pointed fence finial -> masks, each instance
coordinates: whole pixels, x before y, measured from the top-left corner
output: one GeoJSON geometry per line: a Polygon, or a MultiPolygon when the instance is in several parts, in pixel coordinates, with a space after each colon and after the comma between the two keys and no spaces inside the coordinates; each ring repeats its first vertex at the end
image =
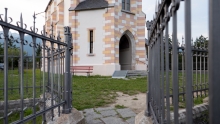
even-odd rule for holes
{"type": "Polygon", "coordinates": [[[22,14],[21,12],[20,19],[20,25],[22,29],[23,27],[23,19],[22,14]]]}
{"type": "Polygon", "coordinates": [[[53,38],[54,37],[53,32],[53,27],[54,29],[53,23],[52,21],[51,28],[51,33],[52,31],[51,38],[53,38]]]}
{"type": "Polygon", "coordinates": [[[192,47],[193,45],[193,39],[192,37],[191,41],[192,47]]]}
{"type": "Polygon", "coordinates": [[[160,0],[158,2],[158,10],[160,7],[160,0]]]}
{"type": "Polygon", "coordinates": [[[184,46],[184,37],[182,35],[182,46],[184,46]]]}
{"type": "Polygon", "coordinates": [[[157,0],[156,2],[155,9],[155,13],[157,13],[157,6],[158,8],[157,4],[157,0]]]}
{"type": "Polygon", "coordinates": [[[35,32],[35,25],[36,15],[34,11],[33,19],[34,17],[34,21],[33,24],[34,22],[33,27],[33,32],[35,32]]]}
{"type": "Polygon", "coordinates": [[[5,22],[7,23],[8,22],[7,20],[8,16],[7,18],[7,12],[8,8],[5,8],[5,22]]]}

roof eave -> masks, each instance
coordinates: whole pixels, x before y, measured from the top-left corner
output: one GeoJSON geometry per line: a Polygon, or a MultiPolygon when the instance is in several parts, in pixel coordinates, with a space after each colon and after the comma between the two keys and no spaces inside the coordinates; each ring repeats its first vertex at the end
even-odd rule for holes
{"type": "Polygon", "coordinates": [[[69,11],[82,11],[91,10],[104,9],[109,7],[100,7],[98,8],[91,8],[79,9],[73,8],[75,9],[71,8],[70,7],[69,11]]]}
{"type": "Polygon", "coordinates": [[[44,12],[46,12],[48,8],[49,5],[51,4],[52,0],[50,0],[44,12]]]}

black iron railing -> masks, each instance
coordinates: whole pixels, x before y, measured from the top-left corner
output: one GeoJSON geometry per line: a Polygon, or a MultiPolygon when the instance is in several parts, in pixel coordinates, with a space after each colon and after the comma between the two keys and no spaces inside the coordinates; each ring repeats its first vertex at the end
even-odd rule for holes
{"type": "Polygon", "coordinates": [[[26,29],[27,25],[23,23],[23,19],[21,14],[20,20],[16,24],[18,25],[13,25],[10,23],[14,20],[7,15],[7,9],[5,9],[4,19],[2,19],[2,13],[0,16],[0,26],[2,27],[3,31],[0,36],[0,43],[4,46],[4,50],[0,54],[4,65],[4,69],[0,71],[0,78],[2,78],[0,82],[0,91],[4,95],[0,97],[0,100],[4,101],[4,114],[0,118],[0,122],[2,118],[4,123],[5,124],[9,124],[9,117],[13,115],[13,111],[10,111],[9,100],[20,99],[20,108],[18,112],[20,113],[20,118],[11,123],[24,123],[33,119],[33,123],[36,123],[36,117],[42,115],[42,122],[45,123],[46,121],[46,112],[51,111],[51,118],[53,121],[54,113],[54,109],[58,107],[58,115],[60,115],[62,106],[62,112],[67,114],[71,112],[72,106],[72,96],[70,66],[70,62],[72,46],[72,36],[70,32],[71,31],[70,27],[64,27],[65,37],[64,42],[61,41],[60,35],[55,37],[53,32],[54,28],[53,22],[51,26],[50,34],[45,31],[45,29],[38,35],[38,30],[35,26],[35,22],[36,16],[33,16],[34,22],[32,27],[30,27],[30,31],[26,29]],[[31,104],[32,113],[26,117],[24,113],[27,108],[24,104],[24,99],[27,97],[32,99],[32,106],[31,104]],[[14,37],[13,35],[9,35],[11,29],[19,33],[19,37],[14,37]],[[39,110],[37,109],[39,104],[37,100],[42,95],[41,102],[43,107],[39,110]],[[26,35],[31,36],[31,41],[25,40],[26,35]],[[11,53],[11,50],[15,50],[18,51],[16,55],[11,53]],[[31,53],[27,54],[27,47],[29,47],[31,53]],[[50,100],[50,105],[47,105],[48,100],[50,100]],[[10,22],[7,20],[10,19],[10,22]]]}
{"type": "Polygon", "coordinates": [[[219,33],[220,29],[220,16],[219,14],[220,10],[219,6],[220,2],[219,0],[209,0],[209,42],[204,41],[192,42],[191,39],[191,0],[163,0],[158,4],[155,18],[151,21],[147,21],[148,39],[149,42],[148,51],[149,62],[148,81],[147,106],[146,115],[154,117],[153,118],[154,123],[159,124],[165,123],[170,124],[171,120],[170,114],[171,110],[171,104],[173,108],[174,118],[173,123],[178,124],[179,122],[179,105],[180,101],[184,102],[186,110],[186,124],[193,124],[193,98],[205,96],[209,95],[209,122],[212,124],[216,124],[220,123],[220,120],[218,116],[220,109],[219,105],[220,99],[218,95],[220,92],[220,77],[219,73],[220,65],[220,58],[219,54],[220,43],[219,41],[220,37],[219,33]],[[185,30],[185,38],[182,43],[179,43],[177,37],[177,12],[180,6],[180,2],[184,2],[185,22],[184,20],[185,30]],[[169,24],[171,18],[172,20],[172,37],[169,39],[169,24]]]}

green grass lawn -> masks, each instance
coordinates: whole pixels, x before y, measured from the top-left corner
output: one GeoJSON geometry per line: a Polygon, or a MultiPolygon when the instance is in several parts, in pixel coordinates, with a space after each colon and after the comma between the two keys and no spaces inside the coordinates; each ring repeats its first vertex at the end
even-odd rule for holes
{"type": "MultiPolygon", "coordinates": [[[[28,88],[24,88],[24,98],[32,98],[33,96],[33,86],[32,82],[33,78],[33,71],[30,69],[25,69],[24,72],[24,87],[30,87],[28,88]]],[[[9,70],[8,73],[8,88],[19,88],[20,84],[20,77],[17,69],[15,70],[9,70]]],[[[21,99],[20,98],[20,94],[19,89],[15,89],[11,90],[8,90],[8,96],[9,100],[21,99]]],[[[2,89],[4,88],[4,75],[3,71],[0,71],[0,100],[1,102],[4,98],[4,93],[2,89]]],[[[35,77],[36,82],[36,86],[42,86],[42,73],[39,68],[38,70],[37,68],[36,73],[36,79],[35,77]]],[[[42,89],[38,88],[36,88],[36,97],[40,97],[38,96],[42,93],[42,89]]]]}
{"type": "MultiPolygon", "coordinates": [[[[87,77],[83,76],[74,76],[72,79],[73,101],[73,107],[79,110],[84,110],[82,109],[97,107],[104,106],[111,103],[115,101],[117,94],[116,92],[122,92],[126,94],[132,95],[142,92],[140,93],[145,93],[147,88],[147,81],[146,77],[131,79],[112,79],[111,77],[97,76],[91,76],[87,77]]],[[[9,70],[8,81],[9,79],[8,87],[19,87],[19,77],[18,70],[9,70]]],[[[32,88],[32,70],[25,70],[24,77],[24,86],[31,86],[32,88]]],[[[15,89],[13,90],[9,90],[9,100],[20,99],[19,89],[15,89]]],[[[39,69],[37,70],[36,71],[36,86],[42,86],[42,74],[43,74],[39,69]]],[[[33,89],[31,88],[30,87],[27,91],[26,87],[24,90],[24,98],[32,98],[33,96],[33,89]]],[[[19,113],[17,112],[10,115],[9,120],[11,123],[14,119],[15,120],[19,119],[19,113]]],[[[4,77],[3,72],[0,72],[0,88],[4,88],[4,77]]],[[[37,87],[36,92],[36,97],[38,97],[43,93],[41,89],[37,87]]],[[[25,111],[25,115],[30,115],[32,112],[31,108],[30,108],[25,111]]],[[[3,90],[0,90],[0,100],[2,101],[4,98],[3,94],[3,90]]],[[[40,115],[37,119],[37,123],[41,121],[41,116],[40,115]]],[[[0,123],[3,122],[1,118],[0,123]]]]}
{"type": "MultiPolygon", "coordinates": [[[[145,77],[141,77],[132,79],[112,79],[111,77],[107,76],[88,76],[90,77],[82,76],[73,76],[72,80],[73,100],[72,105],[73,103],[73,107],[79,110],[82,110],[87,108],[91,108],[105,106],[109,104],[114,102],[117,96],[117,92],[123,92],[124,94],[133,95],[139,93],[145,93],[147,89],[147,78],[145,77]]],[[[9,70],[8,81],[9,79],[8,84],[9,88],[12,87],[19,87],[19,77],[18,70],[9,70]]],[[[24,86],[27,86],[32,87],[32,70],[25,70],[24,73],[24,86]]],[[[19,89],[15,89],[13,90],[9,90],[9,100],[20,99],[19,89]]],[[[43,84],[42,78],[43,73],[38,69],[36,71],[36,86],[42,86],[43,84]]],[[[24,92],[24,98],[32,98],[33,96],[33,88],[30,88],[26,89],[25,87],[24,92]]],[[[4,88],[4,77],[3,72],[0,72],[0,88],[4,88]]],[[[19,119],[19,113],[15,113],[10,116],[11,120],[15,120],[19,119]]],[[[37,88],[36,91],[36,96],[37,98],[43,93],[41,88],[37,88]]],[[[186,85],[181,81],[183,80],[182,75],[182,73],[179,73],[179,84],[180,88],[183,84],[186,85]]],[[[198,98],[200,99],[194,99],[194,104],[198,104],[202,103],[202,98],[198,98]]],[[[180,101],[179,105],[181,109],[185,107],[185,101],[180,101]]],[[[0,100],[2,101],[4,98],[3,94],[3,90],[0,90],[0,100]]],[[[32,113],[32,109],[25,110],[25,114],[28,115],[32,113]]],[[[171,74],[170,75],[170,87],[172,87],[172,83],[171,74]]],[[[196,84],[195,73],[193,74],[194,79],[193,83],[196,84]]],[[[205,77],[208,77],[203,74],[202,75],[202,79],[203,81],[205,77]]],[[[41,117],[41,116],[40,115],[37,119],[40,123],[41,117]]],[[[57,81],[57,77],[56,76],[55,81],[57,81]]],[[[179,92],[183,91],[182,90],[181,88],[179,92]]],[[[179,96],[181,100],[181,98],[183,96],[179,96]]],[[[47,79],[47,76],[44,78],[47,79]]],[[[119,108],[122,106],[118,106],[119,108]]],[[[1,119],[0,124],[2,120],[3,119],[1,119]]],[[[172,110],[172,105],[171,108],[172,110]]]]}
{"type": "MultiPolygon", "coordinates": [[[[130,79],[112,79],[111,77],[97,76],[91,76],[87,77],[83,76],[75,76],[72,78],[73,102],[73,106],[79,110],[87,108],[102,106],[108,104],[112,102],[116,96],[116,92],[122,92],[126,94],[132,95],[136,94],[140,92],[146,92],[147,86],[147,81],[146,77],[142,78],[130,79]]],[[[18,70],[9,70],[8,81],[9,82],[8,87],[19,87],[19,77],[18,70]]],[[[25,70],[24,77],[24,86],[27,86],[32,87],[32,70],[25,70]]],[[[12,89],[14,90],[9,90],[8,94],[9,100],[20,99],[19,89],[12,89]]],[[[36,71],[36,86],[42,86],[42,74],[43,74],[39,69],[37,70],[36,71]]],[[[24,98],[32,98],[33,96],[33,88],[24,88],[24,98]]],[[[4,77],[3,72],[0,72],[0,88],[4,88],[4,77]]],[[[37,88],[36,91],[36,97],[40,97],[38,96],[43,93],[41,88],[37,88]]],[[[3,91],[4,90],[0,90],[0,100],[4,100],[3,91]]]]}
{"type": "Polygon", "coordinates": [[[140,92],[145,93],[147,88],[146,77],[145,78],[127,79],[129,80],[121,79],[112,79],[111,77],[95,76],[86,77],[80,76],[74,76],[73,81],[73,106],[78,109],[81,110],[86,108],[90,108],[102,106],[114,102],[116,96],[117,96],[116,92],[122,92],[125,94],[133,95],[138,93],[140,92]]]}

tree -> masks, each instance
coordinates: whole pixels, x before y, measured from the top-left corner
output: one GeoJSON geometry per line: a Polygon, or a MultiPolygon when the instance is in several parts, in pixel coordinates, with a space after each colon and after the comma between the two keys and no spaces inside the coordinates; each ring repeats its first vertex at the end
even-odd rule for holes
{"type": "MultiPolygon", "coordinates": [[[[208,58],[203,56],[207,56],[208,53],[206,52],[196,51],[195,50],[193,59],[194,65],[194,69],[195,69],[197,65],[197,69],[200,69],[200,63],[202,66],[201,70],[202,69],[204,68],[204,63],[205,65],[205,69],[207,69],[207,64],[208,58]]],[[[199,48],[203,48],[208,49],[208,37],[204,37],[202,34],[198,39],[197,37],[194,43],[194,47],[198,49],[199,48]]]]}
{"type": "MultiPolygon", "coordinates": [[[[3,45],[4,44],[0,43],[0,55],[3,55],[4,54],[4,50],[3,45]]],[[[0,63],[3,63],[3,57],[0,57],[0,63]]]]}
{"type": "Polygon", "coordinates": [[[197,37],[194,43],[195,47],[199,47],[208,48],[208,37],[204,37],[202,34],[198,39],[197,37]]]}

